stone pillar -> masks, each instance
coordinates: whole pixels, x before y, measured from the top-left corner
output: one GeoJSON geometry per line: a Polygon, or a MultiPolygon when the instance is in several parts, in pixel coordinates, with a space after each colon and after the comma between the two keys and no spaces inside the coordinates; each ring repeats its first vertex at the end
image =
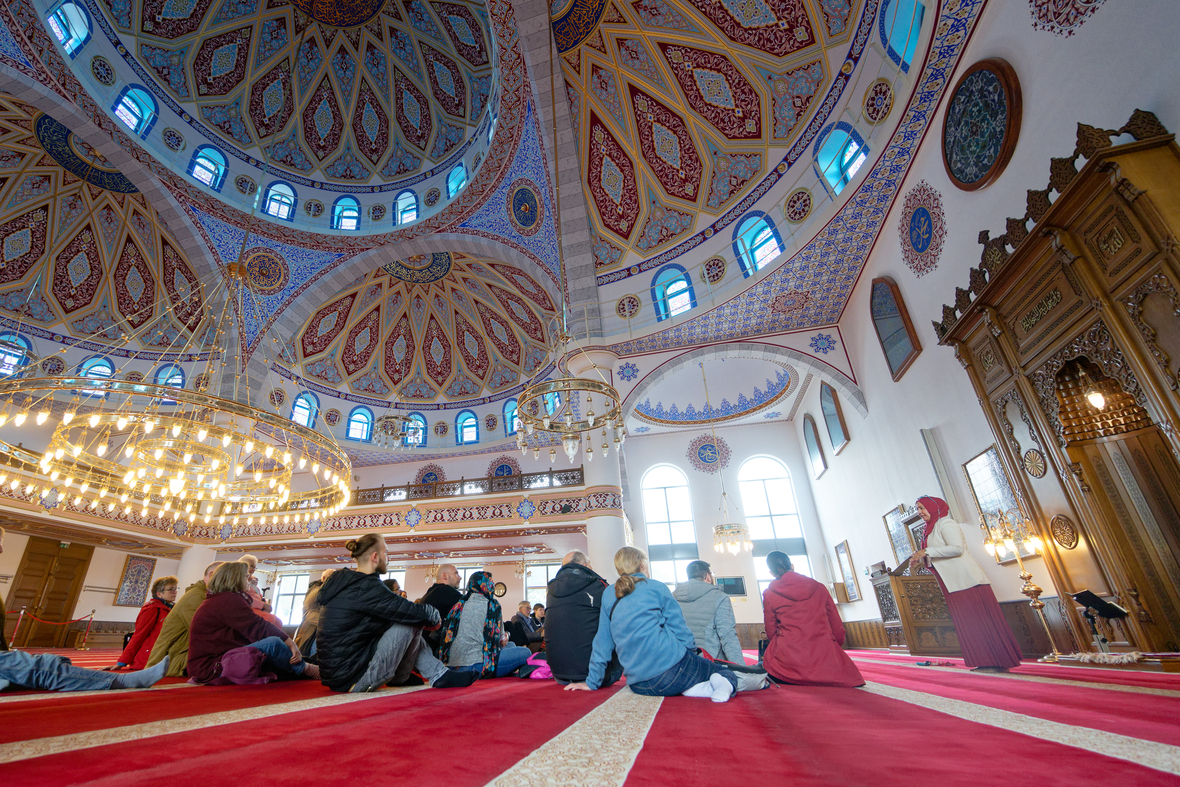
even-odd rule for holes
{"type": "Polygon", "coordinates": [[[206,567],[216,559],[217,547],[202,545],[192,545],[185,549],[180,559],[177,572],[179,591],[182,595],[187,587],[203,578],[206,567]]]}
{"type": "MultiPolygon", "coordinates": [[[[626,545],[625,529],[621,512],[593,512],[587,519],[587,533],[588,555],[595,571],[611,583],[619,576],[614,567],[614,556],[618,549],[626,545]]],[[[586,488],[596,487],[600,491],[616,491],[621,495],[621,477],[618,453],[612,450],[608,457],[597,456],[592,462],[584,465],[586,488]]]]}

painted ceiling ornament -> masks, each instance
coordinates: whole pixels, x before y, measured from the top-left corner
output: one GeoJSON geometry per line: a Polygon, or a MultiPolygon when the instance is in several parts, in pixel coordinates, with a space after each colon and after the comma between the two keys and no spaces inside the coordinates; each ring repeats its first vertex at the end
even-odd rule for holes
{"type": "Polygon", "coordinates": [[[304,209],[308,216],[315,218],[323,214],[324,210],[324,204],[318,200],[311,199],[306,201],[304,205],[304,209]]]}
{"type": "Polygon", "coordinates": [[[701,277],[704,282],[711,285],[717,284],[723,280],[725,276],[727,265],[726,259],[719,257],[713,257],[705,262],[701,268],[701,277]]]}
{"type": "Polygon", "coordinates": [[[619,368],[617,373],[619,378],[625,382],[629,382],[637,378],[639,374],[639,370],[635,364],[628,362],[624,362],[619,368]]]}
{"type": "Polygon", "coordinates": [[[892,109],[894,102],[894,92],[891,84],[888,79],[880,78],[873,82],[866,90],[863,103],[863,114],[866,120],[872,125],[878,125],[887,119],[892,109]]]}
{"type": "Polygon", "coordinates": [[[257,186],[254,180],[245,175],[240,175],[234,181],[235,187],[241,194],[248,195],[253,193],[257,190],[257,186]]]}
{"type": "Polygon", "coordinates": [[[405,520],[408,527],[412,530],[419,524],[421,523],[423,516],[421,512],[414,506],[405,516],[405,520]]]}
{"type": "Polygon", "coordinates": [[[1033,17],[1033,27],[1042,30],[1065,36],[1071,36],[1093,14],[1101,7],[1106,0],[1028,0],[1033,17]]]}
{"type": "Polygon", "coordinates": [[[791,392],[794,378],[787,369],[776,369],[773,379],[767,376],[762,385],[756,385],[750,393],[739,392],[734,402],[724,397],[719,405],[714,405],[707,399],[700,408],[690,402],[683,406],[673,402],[667,409],[661,400],[653,405],[649,398],[635,405],[632,412],[638,418],[646,422],[664,425],[700,425],[715,424],[747,417],[774,404],[791,392]]]}
{"type": "Polygon", "coordinates": [[[811,300],[811,296],[808,292],[797,290],[793,290],[776,296],[771,302],[770,308],[775,312],[781,314],[791,314],[802,311],[808,306],[811,300]]]}
{"type": "Polygon", "coordinates": [[[280,388],[271,389],[269,396],[269,400],[272,406],[279,408],[286,402],[286,393],[280,388]]]}
{"type": "Polygon", "coordinates": [[[436,436],[443,437],[447,435],[449,431],[449,424],[445,421],[439,421],[434,424],[433,431],[436,436]]]}
{"type": "Polygon", "coordinates": [[[811,213],[813,206],[813,198],[810,191],[805,188],[798,188],[789,195],[784,206],[784,216],[789,222],[797,224],[803,222],[811,213]]]}
{"type": "MultiPolygon", "coordinates": [[[[193,384],[193,390],[200,392],[208,391],[210,381],[210,377],[208,373],[202,372],[194,377],[193,384]]],[[[130,380],[130,374],[125,378],[130,380]]]]}
{"type": "Polygon", "coordinates": [[[182,134],[174,128],[164,128],[161,134],[162,139],[167,147],[174,152],[178,152],[184,149],[186,143],[182,134]]]}
{"type": "Polygon", "coordinates": [[[943,159],[948,176],[957,187],[967,191],[981,189],[998,179],[1006,167],[1016,146],[1021,124],[1022,104],[1020,84],[1014,69],[1003,59],[989,58],[977,62],[965,70],[951,92],[943,127],[942,144],[943,159]]]}
{"type": "Polygon", "coordinates": [[[437,253],[413,255],[404,260],[395,260],[387,263],[382,267],[392,278],[412,284],[428,284],[442,279],[450,273],[452,266],[452,257],[450,253],[444,252],[437,253]]]}
{"type": "Polygon", "coordinates": [[[699,436],[690,442],[686,453],[686,457],[695,470],[709,474],[715,474],[729,465],[731,452],[727,442],[721,437],[715,437],[711,434],[706,433],[699,436]]]}
{"type": "Polygon", "coordinates": [[[828,334],[819,333],[810,340],[810,347],[815,354],[826,354],[837,347],[838,343],[834,337],[828,334]]]}
{"type": "Polygon", "coordinates": [[[290,272],[286,261],[281,254],[269,248],[255,248],[246,252],[244,265],[245,281],[251,290],[260,294],[271,294],[279,292],[285,288],[290,278],[290,272]]]}
{"type": "Polygon", "coordinates": [[[447,480],[446,472],[442,467],[434,463],[430,463],[421,467],[416,474],[414,483],[419,484],[426,484],[442,482],[447,480]]]}
{"type": "Polygon", "coordinates": [[[291,4],[313,20],[329,27],[350,28],[361,26],[375,18],[386,4],[386,0],[290,0],[291,4]]]}
{"type": "Polygon", "coordinates": [[[530,237],[541,231],[544,205],[540,195],[540,188],[529,178],[519,178],[511,183],[506,194],[506,206],[508,217],[514,229],[523,236],[530,237]]]}
{"type": "Polygon", "coordinates": [[[55,356],[51,356],[42,360],[40,365],[43,372],[50,376],[59,376],[63,374],[65,370],[65,364],[63,360],[55,356]]]}
{"type": "Polygon", "coordinates": [[[621,319],[629,320],[638,315],[641,309],[641,303],[635,295],[628,294],[619,299],[616,305],[616,313],[621,319]]]}
{"type": "MultiPolygon", "coordinates": [[[[141,382],[145,379],[144,375],[140,372],[136,371],[129,371],[124,376],[124,380],[134,383],[141,382]]],[[[196,390],[202,390],[201,388],[196,390]]]]}
{"type": "Polygon", "coordinates": [[[513,457],[508,455],[502,455],[493,460],[488,466],[487,477],[505,477],[513,475],[520,475],[522,472],[519,462],[513,457]]]}
{"type": "Polygon", "coordinates": [[[341,419],[341,414],[339,410],[333,408],[328,410],[324,413],[325,422],[330,426],[335,426],[339,424],[341,419]]]}
{"type": "Polygon", "coordinates": [[[517,513],[522,519],[527,520],[536,513],[537,507],[526,497],[518,504],[516,509],[517,513]]]}
{"type": "Polygon", "coordinates": [[[432,207],[437,204],[442,195],[438,188],[431,188],[425,193],[424,201],[427,207],[432,207]]]}
{"type": "Polygon", "coordinates": [[[47,115],[40,115],[34,122],[34,132],[40,145],[52,159],[74,176],[100,188],[122,194],[138,193],[138,189],[100,154],[63,125],[47,115]]]}
{"type": "Polygon", "coordinates": [[[945,217],[940,194],[923,180],[906,195],[899,223],[901,251],[906,264],[919,278],[936,269],[946,236],[945,217]]]}
{"type": "Polygon", "coordinates": [[[109,60],[100,55],[95,55],[91,61],[91,71],[92,75],[99,84],[109,87],[114,85],[117,78],[114,69],[109,60]]]}

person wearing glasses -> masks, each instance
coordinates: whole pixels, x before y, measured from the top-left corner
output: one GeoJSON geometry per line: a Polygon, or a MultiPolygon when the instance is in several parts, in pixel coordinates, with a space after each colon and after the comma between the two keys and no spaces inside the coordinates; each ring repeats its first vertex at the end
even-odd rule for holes
{"type": "Polygon", "coordinates": [[[174,576],[167,576],[156,579],[151,588],[152,599],[142,607],[136,621],[134,632],[115,665],[109,669],[118,670],[129,666],[135,670],[141,670],[146,667],[153,647],[161,632],[166,617],[173,607],[177,597],[178,579],[174,576]]]}

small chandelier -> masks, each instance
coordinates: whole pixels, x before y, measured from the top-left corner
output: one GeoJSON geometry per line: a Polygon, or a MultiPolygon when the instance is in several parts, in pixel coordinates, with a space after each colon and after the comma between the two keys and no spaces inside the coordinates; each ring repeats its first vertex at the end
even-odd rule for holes
{"type": "Polygon", "coordinates": [[[514,575],[518,578],[524,578],[529,573],[526,565],[523,559],[514,564],[514,575]]]}
{"type": "Polygon", "coordinates": [[[1090,405],[1095,409],[1100,411],[1104,409],[1106,405],[1105,397],[1099,386],[1095,383],[1090,381],[1084,367],[1079,362],[1080,382],[1083,387],[1083,395],[1090,405]]]}
{"type": "MultiPolygon", "coordinates": [[[[735,521],[730,509],[730,501],[725,487],[724,474],[719,466],[718,471],[722,489],[722,495],[719,507],[718,518],[713,530],[715,544],[714,549],[719,553],[727,552],[735,556],[744,550],[749,551],[753,548],[748,527],[743,523],[735,521]]],[[[712,410],[703,363],[700,363],[707,412],[712,410]]],[[[710,421],[710,430],[715,446],[717,443],[715,428],[710,421]]]]}

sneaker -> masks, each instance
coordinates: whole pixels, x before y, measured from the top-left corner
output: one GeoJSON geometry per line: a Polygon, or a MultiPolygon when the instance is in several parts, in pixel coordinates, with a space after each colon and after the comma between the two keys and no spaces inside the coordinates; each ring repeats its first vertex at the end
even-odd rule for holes
{"type": "Polygon", "coordinates": [[[468,687],[473,684],[480,675],[477,671],[461,671],[448,669],[445,673],[435,680],[432,685],[433,688],[445,688],[468,687]]]}
{"type": "Polygon", "coordinates": [[[769,687],[770,683],[770,679],[766,673],[758,674],[752,673],[741,672],[735,673],[738,681],[738,691],[757,691],[769,687]]]}

